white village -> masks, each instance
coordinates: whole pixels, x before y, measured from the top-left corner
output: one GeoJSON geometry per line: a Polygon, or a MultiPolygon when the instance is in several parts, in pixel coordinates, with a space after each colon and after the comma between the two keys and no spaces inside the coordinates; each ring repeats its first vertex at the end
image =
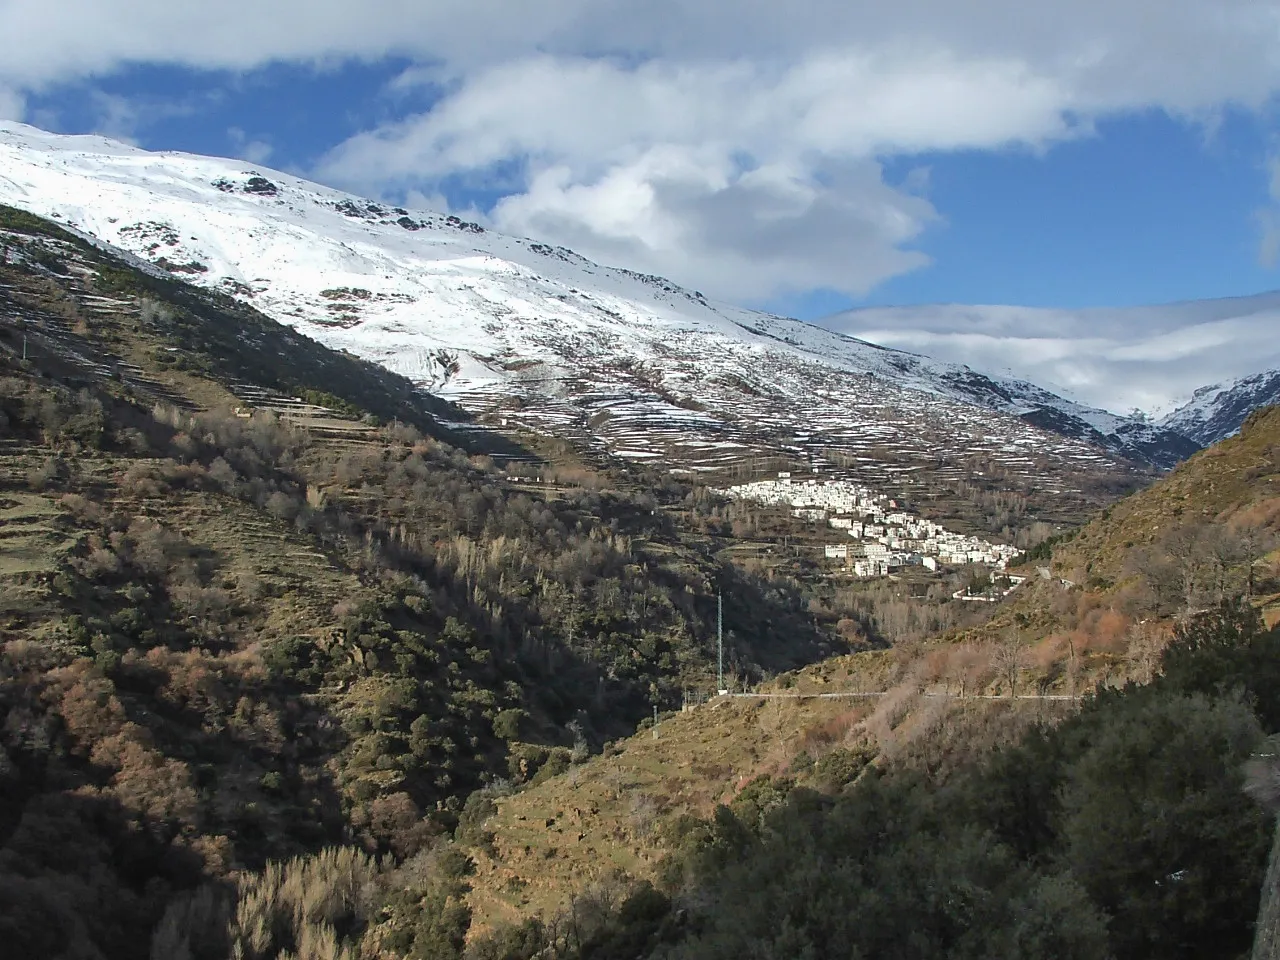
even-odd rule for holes
{"type": "Polygon", "coordinates": [[[882,577],[907,566],[921,566],[936,573],[941,567],[983,563],[1001,571],[1019,551],[1014,547],[952,532],[932,521],[906,511],[894,500],[848,480],[807,478],[794,480],[789,472],[781,472],[777,478],[732,486],[719,492],[734,499],[751,500],[761,503],[790,505],[793,517],[817,523],[825,522],[835,531],[843,532],[851,540],[825,545],[825,558],[844,561],[858,578],[882,577]]]}

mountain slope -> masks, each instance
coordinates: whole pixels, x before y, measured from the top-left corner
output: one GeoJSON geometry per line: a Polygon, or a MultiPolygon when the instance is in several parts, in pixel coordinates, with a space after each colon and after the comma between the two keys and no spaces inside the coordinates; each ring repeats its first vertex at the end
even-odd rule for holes
{"type": "MultiPolygon", "coordinates": [[[[212,921],[197,951],[164,943],[195,890],[212,883],[211,909],[245,870],[342,843],[403,861],[454,829],[468,794],[493,778],[524,779],[608,738],[629,734],[655,704],[671,706],[685,684],[707,684],[715,669],[715,582],[734,598],[723,619],[737,639],[738,668],[758,674],[817,659],[831,646],[793,587],[728,569],[715,557],[724,544],[681,525],[659,505],[660,482],[633,488],[516,483],[490,462],[440,440],[446,407],[378,365],[337,353],[229,298],[149,273],[30,214],[0,206],[0,923],[14,957],[231,956],[212,921]]],[[[411,883],[396,881],[375,895],[402,919],[410,928],[418,917],[411,883]]]]}
{"type": "Polygon", "coordinates": [[[1119,688],[1152,680],[1176,616],[1186,622],[1187,607],[1211,608],[1204,622],[1212,622],[1219,592],[1246,592],[1270,625],[1280,619],[1280,406],[1253,414],[1239,435],[1196,455],[1150,487],[1115,504],[1064,542],[1045,545],[1050,579],[1028,566],[1029,577],[984,625],[920,644],[831,658],[755,689],[761,697],[723,698],[663,719],[655,737],[646,730],[567,776],[542,782],[498,804],[490,823],[494,844],[479,861],[471,898],[478,925],[500,925],[539,909],[550,917],[574,895],[606,883],[619,868],[638,878],[656,878],[682,834],[671,826],[688,813],[711,817],[717,804],[750,795],[753,778],[785,776],[806,786],[833,792],[872,762],[881,769],[910,766],[942,777],[1038,724],[1052,725],[1079,711],[1078,695],[1096,687],[1119,688]]]}
{"type": "Polygon", "coordinates": [[[1057,662],[1055,680],[1061,682],[1068,652],[1082,671],[1093,657],[1111,661],[1114,680],[1124,679],[1153,654],[1152,644],[1166,634],[1173,619],[1214,607],[1227,596],[1245,593],[1270,625],[1280,621],[1280,405],[1253,411],[1236,434],[1200,452],[1154,484],[1114,504],[1085,525],[1040,545],[1027,556],[1023,571],[1032,578],[997,609],[991,619],[966,635],[968,640],[985,641],[1013,638],[1038,641],[1037,658],[1057,662]]]}
{"type": "Polygon", "coordinates": [[[1258,408],[1280,402],[1280,367],[1269,371],[1237,379],[1228,383],[1208,385],[1196,390],[1191,400],[1159,421],[1160,426],[1180,433],[1203,445],[1208,446],[1234,434],[1249,415],[1258,408]]]}
{"type": "Polygon", "coordinates": [[[494,411],[509,422],[573,436],[626,457],[694,470],[717,470],[769,454],[830,463],[837,454],[874,482],[893,483],[928,465],[940,479],[971,477],[973,462],[996,464],[1025,487],[1059,493],[1089,485],[1081,478],[1125,472],[1116,455],[1168,467],[1195,447],[1177,435],[1066,401],[1030,384],[883,348],[804,323],[714,303],[658,277],[599,266],[565,249],[498,235],[460,219],[382,205],[237,161],[146,152],[101,138],[53,136],[18,124],[0,124],[0,200],[60,220],[203,286],[223,291],[333,347],[373,360],[477,412],[494,411]]]}

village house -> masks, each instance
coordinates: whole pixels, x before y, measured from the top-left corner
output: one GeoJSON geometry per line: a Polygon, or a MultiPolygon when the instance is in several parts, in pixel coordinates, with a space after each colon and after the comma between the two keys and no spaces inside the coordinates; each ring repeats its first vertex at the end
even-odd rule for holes
{"type": "Polygon", "coordinates": [[[792,516],[800,520],[826,521],[832,529],[846,531],[853,544],[826,545],[826,556],[831,559],[858,559],[854,572],[859,576],[881,576],[904,565],[919,565],[935,573],[944,565],[984,564],[1001,570],[1019,553],[1013,546],[993,543],[949,531],[937,523],[907,512],[898,502],[849,481],[794,477],[784,471],[775,479],[738,485],[719,492],[734,498],[790,506],[792,516]]]}

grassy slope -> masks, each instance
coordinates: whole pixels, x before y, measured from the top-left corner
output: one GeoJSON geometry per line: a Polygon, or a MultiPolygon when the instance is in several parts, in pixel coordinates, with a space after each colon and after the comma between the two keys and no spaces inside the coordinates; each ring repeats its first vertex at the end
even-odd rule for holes
{"type": "Polygon", "coordinates": [[[722,698],[661,718],[656,738],[649,729],[616,744],[606,754],[500,801],[486,828],[493,833],[493,847],[473,852],[478,864],[470,899],[477,931],[534,914],[550,917],[566,906],[574,894],[621,877],[636,879],[653,878],[669,848],[672,827],[683,814],[706,817],[758,777],[786,777],[819,790],[835,791],[866,763],[908,762],[942,773],[995,742],[1009,742],[1032,721],[1058,719],[1075,709],[1073,704],[1055,701],[961,700],[923,694],[945,694],[945,685],[923,682],[912,652],[877,651],[836,657],[780,677],[761,692],[817,694],[856,691],[889,691],[885,698],[722,698]]]}
{"type": "Polygon", "coordinates": [[[477,871],[470,900],[478,929],[534,913],[550,915],[563,905],[571,894],[619,874],[637,878],[651,876],[664,852],[661,825],[684,813],[706,816],[754,776],[785,769],[807,729],[829,722],[860,718],[868,707],[835,700],[766,701],[728,698],[661,719],[656,740],[648,729],[616,745],[617,754],[592,759],[589,763],[500,801],[499,811],[487,825],[495,836],[491,852],[476,851],[477,871]]]}
{"type": "MultiPolygon", "coordinates": [[[[1256,411],[1239,434],[1197,454],[1154,485],[1123,500],[1099,514],[1066,541],[1054,547],[1051,560],[1029,563],[1023,572],[1031,575],[1030,588],[1015,595],[983,629],[990,635],[1021,626],[1025,635],[1033,638],[1072,624],[1074,611],[1083,606],[1101,607],[1122,602],[1125,592],[1141,582],[1144,551],[1199,525],[1255,526],[1280,533],[1280,406],[1256,411]],[[1061,583],[1040,581],[1036,567],[1048,565],[1054,577],[1074,582],[1074,602],[1064,602],[1061,583]]],[[[1280,594],[1274,581],[1264,581],[1255,600],[1270,623],[1280,616],[1280,594]]]]}
{"type": "MultiPolygon", "coordinates": [[[[1070,589],[1035,575],[982,627],[908,649],[835,658],[780,678],[768,689],[790,692],[890,690],[884,700],[722,700],[664,720],[656,740],[646,731],[619,745],[617,755],[598,759],[501,802],[488,827],[494,831],[496,856],[482,854],[471,900],[481,926],[561,909],[573,894],[620,871],[635,878],[652,876],[664,852],[662,825],[683,813],[706,815],[755,776],[808,775],[795,765],[797,755],[816,758],[839,747],[868,744],[881,762],[896,759],[943,771],[964,756],[1012,738],[1031,721],[1063,717],[1075,708],[1070,702],[1051,700],[950,700],[920,696],[921,691],[957,693],[963,678],[968,693],[1004,696],[1010,691],[999,668],[972,651],[1010,642],[1019,646],[1018,692],[1066,693],[1065,646],[1053,641],[1059,633],[1074,631],[1085,641],[1074,691],[1142,676],[1132,655],[1102,643],[1089,647],[1088,636],[1125,586],[1137,552],[1168,532],[1193,523],[1224,523],[1246,517],[1275,525],[1280,513],[1280,407],[1256,415],[1240,436],[1201,453],[1150,488],[1117,503],[1052,552],[1054,577],[1094,579],[1090,587],[1070,589]]],[[[1274,620],[1279,597],[1269,594],[1256,598],[1274,620]]]]}
{"type": "Polygon", "coordinates": [[[1152,543],[1174,529],[1196,523],[1226,523],[1246,515],[1273,526],[1280,515],[1280,406],[1257,411],[1239,434],[1197,454],[1153,486],[1122,501],[1090,522],[1069,542],[1053,552],[1053,567],[1060,575],[1090,585],[1118,584],[1126,575],[1126,566],[1134,551],[1152,543]]]}

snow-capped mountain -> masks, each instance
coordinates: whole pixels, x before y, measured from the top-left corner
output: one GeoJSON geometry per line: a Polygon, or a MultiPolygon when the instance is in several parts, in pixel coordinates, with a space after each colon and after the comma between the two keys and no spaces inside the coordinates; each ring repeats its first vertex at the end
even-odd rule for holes
{"type": "Polygon", "coordinates": [[[1029,383],[882,347],[802,322],[714,302],[661,278],[598,265],[564,248],[496,234],[458,217],[388,206],[240,161],[142,150],[99,137],[58,137],[21,124],[0,123],[0,201],[62,222],[198,284],[231,294],[315,339],[372,359],[471,409],[517,425],[572,434],[635,460],[658,459],[682,469],[713,470],[763,453],[856,466],[871,479],[902,476],[929,465],[939,476],[961,476],[980,463],[1044,489],[1072,488],[1076,473],[1117,470],[1116,456],[1169,466],[1196,448],[1178,434],[1064,399],[1029,383]]]}
{"type": "Polygon", "coordinates": [[[1236,433],[1249,414],[1260,407],[1280,403],[1280,368],[1220,384],[1209,385],[1196,390],[1191,400],[1159,421],[1159,426],[1176,431],[1206,446],[1210,445],[1236,433]]]}

